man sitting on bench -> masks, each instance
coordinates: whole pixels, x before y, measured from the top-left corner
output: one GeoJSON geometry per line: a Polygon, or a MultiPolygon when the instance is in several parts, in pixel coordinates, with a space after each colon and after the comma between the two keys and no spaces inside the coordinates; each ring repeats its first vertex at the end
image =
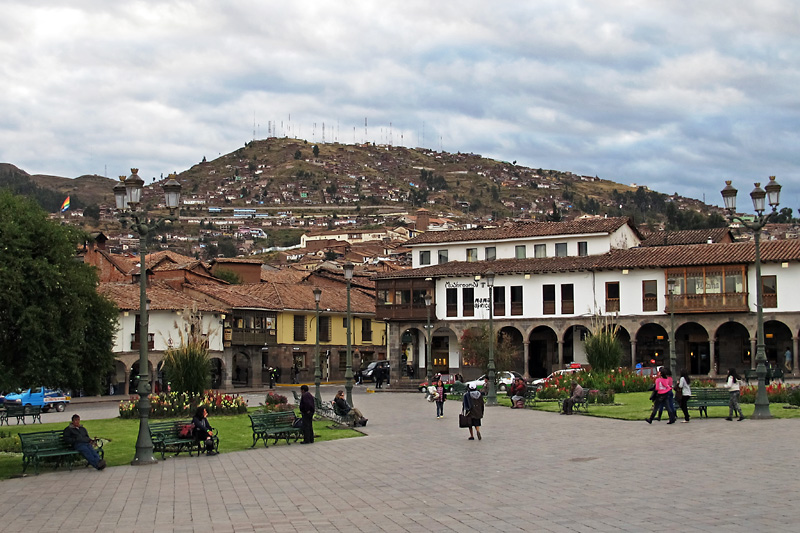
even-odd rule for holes
{"type": "Polygon", "coordinates": [[[570,415],[573,414],[573,408],[574,404],[580,400],[582,396],[583,390],[581,386],[575,381],[572,381],[570,390],[572,395],[563,402],[563,410],[562,414],[570,415]]]}
{"type": "Polygon", "coordinates": [[[105,469],[106,465],[105,460],[101,459],[93,446],[94,440],[90,438],[86,429],[80,424],[80,417],[77,413],[72,416],[72,423],[64,429],[63,434],[64,440],[71,445],[86,458],[90,465],[99,470],[105,469]]]}

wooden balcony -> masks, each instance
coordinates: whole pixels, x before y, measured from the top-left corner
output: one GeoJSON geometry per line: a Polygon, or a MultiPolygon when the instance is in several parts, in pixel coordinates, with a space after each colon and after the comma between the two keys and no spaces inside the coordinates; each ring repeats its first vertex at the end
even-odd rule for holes
{"type": "MultiPolygon", "coordinates": [[[[138,351],[140,348],[140,342],[138,334],[131,334],[131,351],[138,351]]],[[[148,333],[148,350],[154,350],[154,333],[148,333]]]]}
{"type": "Polygon", "coordinates": [[[253,345],[264,345],[270,343],[275,343],[275,330],[239,330],[235,329],[232,331],[231,344],[236,345],[246,346],[253,345]]]}
{"type": "MultiPolygon", "coordinates": [[[[423,304],[376,304],[376,320],[388,319],[399,320],[419,320],[423,321],[427,320],[428,310],[426,306],[423,304]]],[[[434,306],[431,305],[430,313],[431,321],[436,320],[434,306]]]]}
{"type": "Polygon", "coordinates": [[[675,313],[704,313],[727,312],[748,312],[748,293],[716,293],[714,294],[693,294],[677,295],[673,296],[672,307],[670,309],[669,295],[667,298],[667,306],[664,312],[669,313],[671,311],[675,313]]]}

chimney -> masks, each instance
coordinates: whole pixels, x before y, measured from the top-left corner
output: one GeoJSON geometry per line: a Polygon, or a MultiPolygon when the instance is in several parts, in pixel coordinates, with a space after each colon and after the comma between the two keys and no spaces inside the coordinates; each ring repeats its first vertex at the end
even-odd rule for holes
{"type": "Polygon", "coordinates": [[[416,229],[419,231],[427,231],[429,224],[430,218],[429,211],[421,207],[416,213],[416,229]]]}

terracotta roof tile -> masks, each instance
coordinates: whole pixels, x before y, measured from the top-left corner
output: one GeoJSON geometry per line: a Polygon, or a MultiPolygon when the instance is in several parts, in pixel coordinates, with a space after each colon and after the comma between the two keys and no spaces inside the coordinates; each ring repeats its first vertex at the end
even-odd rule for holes
{"type": "MultiPolygon", "coordinates": [[[[426,244],[459,242],[466,241],[483,241],[545,236],[568,235],[590,233],[610,233],[631,222],[627,217],[613,217],[611,218],[594,218],[578,219],[566,222],[520,222],[501,227],[486,229],[454,230],[444,231],[429,231],[415,237],[406,242],[407,246],[426,244]]],[[[631,228],[638,232],[631,224],[631,228]]]]}
{"type": "MultiPolygon", "coordinates": [[[[193,298],[189,295],[171,288],[167,283],[157,282],[152,282],[147,289],[147,297],[150,301],[150,310],[178,310],[189,309],[195,306],[201,311],[216,312],[224,312],[224,308],[218,305],[210,304],[202,300],[193,298]]],[[[138,283],[100,283],[97,290],[114,302],[120,310],[140,310],[140,287],[138,283]]]]}
{"type": "Polygon", "coordinates": [[[726,242],[731,242],[733,238],[728,228],[711,228],[709,229],[673,231],[664,231],[654,232],[650,234],[642,241],[641,246],[659,246],[670,245],[693,244],[706,244],[710,238],[713,243],[726,242]]]}

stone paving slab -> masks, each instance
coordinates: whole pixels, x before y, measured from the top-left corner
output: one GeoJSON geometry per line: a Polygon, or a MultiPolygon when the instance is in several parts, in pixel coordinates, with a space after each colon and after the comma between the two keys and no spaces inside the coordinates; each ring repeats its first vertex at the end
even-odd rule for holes
{"type": "Polygon", "coordinates": [[[146,467],[120,466],[100,472],[88,469],[52,472],[0,482],[0,529],[5,532],[79,530],[133,532],[367,532],[498,531],[591,532],[676,530],[690,532],[729,531],[766,532],[795,531],[800,518],[798,473],[800,422],[791,420],[729,422],[720,419],[694,420],[688,424],[631,422],[494,407],[487,408],[482,441],[467,441],[467,432],[457,427],[458,402],[446,402],[444,419],[435,418],[435,407],[418,394],[367,394],[356,388],[355,403],[370,418],[365,437],[304,445],[281,445],[201,458],[177,457],[146,467]]]}

